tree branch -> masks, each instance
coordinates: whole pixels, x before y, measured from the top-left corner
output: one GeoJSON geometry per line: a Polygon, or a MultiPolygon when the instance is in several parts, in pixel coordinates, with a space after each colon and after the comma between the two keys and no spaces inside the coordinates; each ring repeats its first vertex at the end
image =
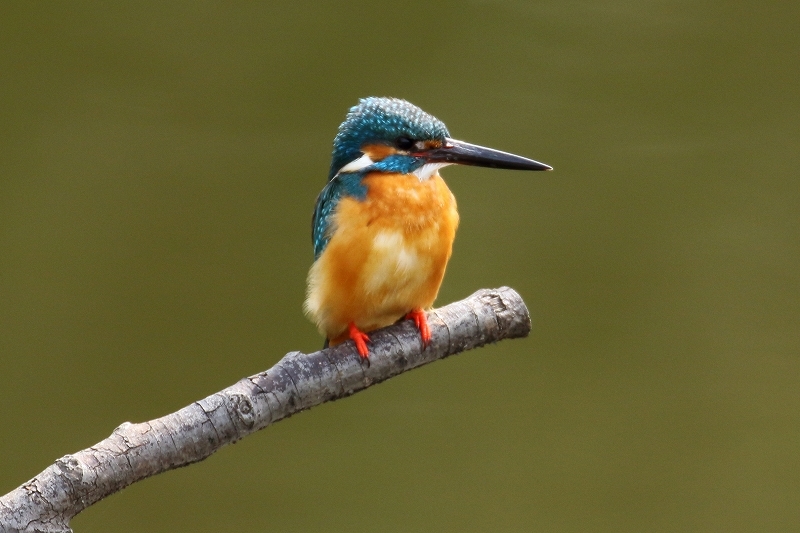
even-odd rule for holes
{"type": "Polygon", "coordinates": [[[135,482],[159,473],[203,460],[222,447],[293,414],[316,405],[348,396],[406,371],[460,352],[504,339],[527,336],[531,328],[529,314],[520,296],[508,287],[493,290],[481,290],[466,299],[432,311],[428,315],[432,336],[431,344],[423,351],[418,331],[409,320],[370,334],[370,364],[362,363],[351,342],[309,354],[290,352],[269,370],[241,380],[236,384],[169,415],[144,423],[123,423],[106,439],[91,447],[59,459],[33,479],[0,498],[0,530],[4,532],[71,532],[69,521],[87,507],[135,482]]]}

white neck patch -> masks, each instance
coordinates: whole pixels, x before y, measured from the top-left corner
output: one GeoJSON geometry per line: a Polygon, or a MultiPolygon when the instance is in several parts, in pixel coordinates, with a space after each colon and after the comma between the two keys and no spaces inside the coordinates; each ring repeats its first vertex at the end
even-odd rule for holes
{"type": "Polygon", "coordinates": [[[429,180],[432,176],[436,174],[439,169],[452,164],[453,163],[427,163],[412,173],[422,182],[429,180]]]}
{"type": "MultiPolygon", "coordinates": [[[[427,163],[412,173],[422,182],[427,181],[436,174],[439,169],[454,163],[427,163]]],[[[355,172],[375,164],[375,162],[367,154],[361,155],[361,157],[350,162],[341,168],[336,174],[355,172]]]]}
{"type": "Polygon", "coordinates": [[[350,162],[337,171],[337,176],[339,173],[354,172],[362,169],[374,164],[374,162],[367,154],[361,155],[361,157],[350,162]]]}

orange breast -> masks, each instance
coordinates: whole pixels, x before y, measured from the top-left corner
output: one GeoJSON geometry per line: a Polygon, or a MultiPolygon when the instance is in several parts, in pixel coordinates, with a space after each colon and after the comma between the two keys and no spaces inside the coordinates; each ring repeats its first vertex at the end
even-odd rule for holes
{"type": "Polygon", "coordinates": [[[334,232],[329,243],[309,272],[306,310],[324,335],[332,340],[342,334],[351,321],[362,331],[369,331],[391,324],[414,308],[430,308],[435,300],[450,256],[458,222],[455,199],[439,175],[435,173],[429,180],[421,181],[414,175],[405,175],[374,173],[364,178],[368,191],[363,201],[347,198],[340,201],[333,216],[334,232]]]}

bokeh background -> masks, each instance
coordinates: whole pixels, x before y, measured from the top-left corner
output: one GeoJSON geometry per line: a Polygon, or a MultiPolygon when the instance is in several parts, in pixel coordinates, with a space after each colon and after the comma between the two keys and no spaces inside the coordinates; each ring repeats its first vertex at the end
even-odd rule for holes
{"type": "Polygon", "coordinates": [[[556,167],[552,174],[449,168],[443,172],[459,202],[463,222],[438,304],[460,299],[483,287],[512,286],[524,296],[535,322],[532,336],[450,358],[346,399],[291,418],[222,451],[200,464],[143,481],[89,509],[72,522],[76,531],[322,531],[763,532],[800,530],[800,40],[798,3],[741,1],[504,1],[456,2],[293,2],[5,3],[0,11],[0,494],[13,489],[57,459],[103,439],[121,422],[156,418],[272,365],[288,350],[318,350],[321,340],[301,312],[306,272],[312,260],[309,220],[316,195],[326,181],[331,139],[349,107],[368,94],[404,97],[445,121],[455,137],[532,157],[556,167]]]}

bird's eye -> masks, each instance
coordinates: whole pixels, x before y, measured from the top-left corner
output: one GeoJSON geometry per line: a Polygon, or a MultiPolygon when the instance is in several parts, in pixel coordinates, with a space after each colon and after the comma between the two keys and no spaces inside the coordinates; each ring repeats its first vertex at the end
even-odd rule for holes
{"type": "Polygon", "coordinates": [[[396,139],[395,143],[398,148],[402,150],[410,150],[414,145],[414,141],[408,137],[402,136],[396,139]]]}

